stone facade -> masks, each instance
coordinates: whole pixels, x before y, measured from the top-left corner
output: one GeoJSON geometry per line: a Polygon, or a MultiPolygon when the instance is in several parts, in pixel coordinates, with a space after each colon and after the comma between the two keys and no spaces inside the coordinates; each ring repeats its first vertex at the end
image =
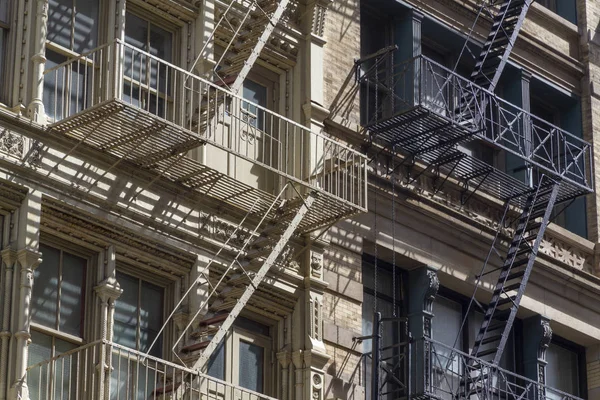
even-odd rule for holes
{"type": "MultiPolygon", "coordinates": [[[[164,327],[162,359],[174,364],[194,364],[218,323],[213,321],[231,310],[249,282],[242,279],[247,267],[256,274],[257,265],[238,263],[236,256],[263,215],[249,214],[229,196],[209,194],[210,175],[193,190],[165,177],[170,167],[136,167],[103,149],[53,129],[43,82],[45,68],[50,65],[45,34],[51,17],[47,0],[10,1],[10,28],[2,67],[4,83],[0,108],[0,299],[0,399],[35,398],[27,384],[35,331],[77,346],[115,341],[116,308],[123,295],[124,274],[161,289],[163,319],[173,311],[172,320],[164,327]],[[85,322],[80,338],[31,320],[36,283],[36,270],[45,266],[40,244],[72,251],[87,260],[85,322]],[[209,303],[205,300],[229,265],[235,265],[236,275],[228,275],[230,286],[209,303]]],[[[243,321],[226,334],[225,347],[233,352],[240,343],[263,343],[265,362],[263,382],[254,390],[281,400],[360,400],[370,397],[364,335],[367,277],[363,276],[365,256],[374,256],[403,274],[411,336],[433,338],[436,296],[450,293],[469,299],[503,211],[502,201],[479,191],[463,204],[460,184],[450,178],[442,188],[436,186],[435,176],[427,171],[411,181],[405,169],[390,177],[384,172],[389,163],[401,161],[380,156],[380,149],[370,146],[362,126],[355,63],[361,56],[361,1],[292,1],[248,77],[265,88],[264,107],[278,113],[263,120],[250,114],[262,108],[245,107],[242,122],[249,125],[243,145],[250,147],[261,140],[259,123],[268,124],[283,114],[286,126],[316,135],[292,139],[291,151],[280,155],[287,167],[301,160],[305,169],[320,172],[328,168],[320,159],[326,150],[317,137],[346,145],[368,155],[368,210],[292,238],[243,311],[243,321]],[[311,155],[294,150],[310,140],[311,155]]],[[[528,377],[544,384],[552,333],[575,347],[587,371],[579,371],[587,387],[576,393],[581,397],[600,400],[600,261],[598,195],[586,195],[587,240],[553,223],[546,231],[518,316],[534,335],[527,353],[528,377]]],[[[581,98],[583,137],[597,147],[600,127],[600,2],[577,0],[577,25],[534,2],[510,61],[562,92],[581,98]]],[[[102,4],[101,43],[125,37],[126,10],[173,31],[174,65],[212,79],[211,69],[217,64],[225,39],[203,46],[219,16],[212,2],[126,0],[102,4]],[[204,51],[198,63],[193,62],[200,50],[204,51]]],[[[227,179],[230,188],[238,184],[274,199],[277,191],[260,181],[266,176],[279,184],[286,179],[273,165],[257,173],[248,153],[236,157],[225,143],[192,149],[189,156],[227,179]]],[[[406,0],[417,16],[466,34],[474,21],[475,0],[406,0]]],[[[108,399],[111,374],[114,370],[109,353],[102,353],[96,368],[100,376],[93,389],[108,399]]],[[[240,357],[231,355],[222,378],[239,388],[240,357]]],[[[485,277],[476,298],[485,303],[495,281],[485,277]]],[[[491,21],[484,19],[474,26],[473,38],[484,40],[491,21]]],[[[184,105],[202,110],[211,99],[180,99],[184,105]]],[[[230,108],[220,116],[232,132],[237,123],[230,108]]],[[[304,175],[296,182],[303,192],[314,177],[304,175]]],[[[86,109],[88,119],[73,124],[95,123],[99,116],[86,109]]],[[[594,182],[600,174],[600,157],[594,153],[594,182]]],[[[316,189],[336,181],[333,174],[314,185],[316,189]]],[[[191,127],[196,121],[182,113],[180,118],[191,127]]],[[[213,139],[226,136],[223,130],[211,133],[213,139]]],[[[215,84],[215,92],[228,82],[223,79],[215,84]]]]}

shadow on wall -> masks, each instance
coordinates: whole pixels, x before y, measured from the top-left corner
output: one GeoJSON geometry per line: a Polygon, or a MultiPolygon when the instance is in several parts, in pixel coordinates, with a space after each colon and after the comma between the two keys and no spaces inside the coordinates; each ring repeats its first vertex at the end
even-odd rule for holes
{"type": "Polygon", "coordinates": [[[345,38],[352,24],[359,21],[360,11],[359,2],[355,0],[346,0],[342,1],[336,1],[331,4],[327,13],[335,14],[334,19],[340,21],[339,28],[339,35],[336,35],[335,39],[341,41],[345,38]]]}
{"type": "Polygon", "coordinates": [[[345,126],[353,123],[357,123],[360,121],[352,121],[352,115],[358,115],[359,104],[358,100],[359,88],[355,78],[356,70],[354,66],[349,72],[343,83],[333,99],[330,108],[330,114],[329,119],[345,126]]]}
{"type": "Polygon", "coordinates": [[[327,367],[326,376],[325,399],[334,399],[357,400],[365,398],[365,382],[363,382],[364,368],[363,356],[358,356],[354,353],[359,342],[355,342],[351,351],[347,351],[345,356],[341,363],[334,361],[327,367]],[[358,358],[358,361],[349,376],[342,377],[342,371],[346,370],[347,365],[351,357],[358,358]]]}

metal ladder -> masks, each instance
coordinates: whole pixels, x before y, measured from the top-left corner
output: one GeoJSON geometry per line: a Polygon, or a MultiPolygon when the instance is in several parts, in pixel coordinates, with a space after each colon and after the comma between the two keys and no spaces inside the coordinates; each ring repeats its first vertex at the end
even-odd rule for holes
{"type": "MultiPolygon", "coordinates": [[[[549,223],[557,198],[561,182],[546,176],[542,176],[539,185],[528,193],[520,216],[502,266],[499,270],[499,275],[490,301],[485,310],[484,318],[477,334],[471,354],[474,358],[487,361],[495,365],[499,364],[510,334],[516,315],[536,258],[546,228],[549,223]]],[[[473,385],[467,391],[471,394],[483,389],[484,382],[487,378],[479,373],[472,376],[466,376],[460,384],[473,385]]],[[[490,252],[501,254],[494,239],[490,252]]],[[[477,365],[477,361],[471,359],[469,367],[481,372],[477,365]]],[[[511,205],[510,199],[506,204],[505,216],[507,215],[511,205]]],[[[498,271],[498,269],[486,272],[487,260],[482,275],[498,271]]],[[[503,229],[501,223],[497,230],[503,229]]],[[[476,302],[473,296],[472,302],[476,302]]]]}
{"type": "Polygon", "coordinates": [[[484,3],[480,12],[487,11],[488,14],[494,15],[492,27],[485,43],[477,60],[473,71],[471,75],[471,80],[478,85],[494,91],[516,41],[518,35],[526,16],[528,10],[533,0],[504,0],[500,1],[489,0],[489,4],[484,3]],[[490,7],[497,7],[498,2],[500,5],[498,11],[494,12],[489,10],[490,7]]]}
{"type": "Polygon", "coordinates": [[[223,53],[217,61],[213,71],[218,79],[235,94],[239,92],[244,81],[283,15],[289,4],[289,0],[280,0],[275,8],[275,0],[231,0],[228,4],[222,1],[217,0],[214,5],[222,10],[221,14],[207,40],[190,69],[193,70],[201,58],[206,56],[205,52],[208,45],[213,41],[221,44],[224,48],[223,53]],[[235,81],[229,86],[226,77],[235,76],[235,81]]]}
{"type": "MultiPolygon", "coordinates": [[[[202,346],[202,352],[200,356],[190,368],[201,373],[210,358],[230,329],[237,318],[286,246],[291,237],[295,234],[301,223],[316,199],[316,192],[310,192],[306,198],[302,198],[298,208],[292,203],[293,217],[290,221],[283,217],[265,227],[262,234],[251,239],[253,243],[248,246],[248,250],[242,249],[231,263],[228,272],[232,265],[236,265],[247,275],[243,265],[248,266],[251,258],[260,257],[264,254],[268,254],[254,275],[250,279],[249,283],[239,298],[237,298],[233,308],[222,321],[217,322],[220,326],[210,340],[202,346]],[[246,262],[241,257],[242,251],[246,253],[246,262]],[[265,231],[274,232],[270,239],[265,231]]],[[[187,385],[184,378],[172,386],[177,388],[172,391],[172,399],[182,399],[190,387],[194,387],[194,383],[190,381],[187,385]]],[[[209,296],[203,303],[201,308],[209,305],[209,301],[214,301],[218,294],[218,286],[226,290],[229,283],[223,277],[213,286],[209,296]]],[[[193,321],[198,316],[198,312],[190,321],[173,347],[174,353],[178,344],[190,329],[193,321]]],[[[197,282],[192,283],[192,288],[199,282],[210,283],[207,276],[197,282]]],[[[284,206],[285,213],[290,215],[289,209],[284,206]]],[[[193,381],[201,378],[195,377],[193,381]]]]}

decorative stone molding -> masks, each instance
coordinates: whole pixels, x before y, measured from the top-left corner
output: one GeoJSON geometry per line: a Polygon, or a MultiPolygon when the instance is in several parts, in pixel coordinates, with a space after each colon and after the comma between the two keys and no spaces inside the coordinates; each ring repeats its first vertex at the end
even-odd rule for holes
{"type": "Polygon", "coordinates": [[[311,297],[310,304],[310,334],[311,338],[317,341],[322,341],[323,326],[322,309],[322,300],[319,296],[311,297]]]}
{"type": "Polygon", "coordinates": [[[320,37],[324,36],[325,29],[326,13],[328,8],[332,1],[324,0],[318,0],[313,3],[312,8],[312,34],[320,37]]]}
{"type": "Polygon", "coordinates": [[[547,231],[543,239],[539,249],[539,252],[550,257],[554,260],[565,264],[575,269],[592,274],[594,274],[594,270],[593,261],[594,257],[593,250],[591,252],[580,244],[573,244],[563,240],[558,237],[553,235],[547,231]]]}
{"type": "Polygon", "coordinates": [[[41,167],[44,149],[44,145],[39,141],[30,141],[30,145],[28,150],[24,157],[27,164],[31,167],[35,169],[41,167]]]}
{"type": "Polygon", "coordinates": [[[322,279],[323,277],[323,254],[318,253],[313,251],[311,251],[310,268],[311,276],[318,279],[322,279]]]}
{"type": "Polygon", "coordinates": [[[12,157],[19,159],[23,158],[24,144],[24,140],[23,136],[12,132],[6,128],[0,132],[0,152],[4,153],[12,157]]]}
{"type": "MultiPolygon", "coordinates": [[[[403,189],[430,200],[435,203],[458,213],[469,219],[485,226],[495,231],[501,218],[503,210],[501,204],[494,205],[491,201],[485,201],[474,196],[465,204],[461,206],[461,191],[449,181],[442,188],[436,187],[436,177],[428,174],[422,174],[413,182],[407,183],[409,173],[405,170],[399,170],[394,176],[398,185],[403,189]]],[[[548,257],[555,263],[561,263],[580,271],[595,275],[593,243],[576,236],[555,225],[551,225],[546,231],[539,250],[540,254],[548,257]]],[[[381,159],[373,171],[383,180],[388,171],[395,165],[388,159],[381,159]]],[[[503,234],[510,237],[513,233],[511,228],[503,228],[503,234]]],[[[417,173],[413,171],[413,175],[417,173]]]]}
{"type": "Polygon", "coordinates": [[[523,355],[524,375],[529,378],[534,380],[541,384],[545,384],[546,380],[546,353],[552,338],[552,331],[549,319],[539,314],[523,320],[524,330],[528,332],[523,348],[523,355]]]}
{"type": "MultiPolygon", "coordinates": [[[[86,215],[80,215],[74,210],[64,211],[55,207],[47,202],[42,207],[43,217],[42,226],[64,233],[95,245],[110,243],[114,243],[119,245],[119,253],[121,254],[124,247],[130,247],[163,261],[160,267],[165,267],[164,260],[177,265],[183,270],[188,270],[195,260],[192,256],[184,253],[174,254],[177,251],[170,249],[162,249],[164,245],[151,241],[147,238],[129,231],[117,230],[106,227],[99,221],[86,215]]],[[[152,262],[148,261],[150,265],[154,265],[152,262]]]]}

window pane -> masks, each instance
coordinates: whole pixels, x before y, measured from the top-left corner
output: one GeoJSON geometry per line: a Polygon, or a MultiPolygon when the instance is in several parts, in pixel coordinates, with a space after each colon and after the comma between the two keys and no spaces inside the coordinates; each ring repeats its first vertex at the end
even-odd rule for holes
{"type": "Polygon", "coordinates": [[[207,371],[208,375],[218,379],[225,380],[225,339],[223,339],[218,346],[211,356],[208,362],[207,371]]]}
{"type": "Polygon", "coordinates": [[[0,0],[0,21],[7,23],[9,23],[9,16],[8,11],[9,1],[7,0],[0,0]]]}
{"type": "MultiPolygon", "coordinates": [[[[377,292],[388,296],[393,298],[393,273],[386,268],[382,268],[379,264],[377,274],[377,292]]],[[[363,265],[363,273],[362,277],[364,286],[374,290],[375,286],[374,282],[375,278],[374,269],[374,265],[365,263],[363,265]]],[[[399,285],[396,285],[396,289],[399,290],[399,285]]]]}
{"type": "Polygon", "coordinates": [[[81,331],[83,319],[83,314],[84,300],[83,293],[85,277],[85,271],[87,263],[85,259],[63,252],[63,260],[61,290],[59,330],[63,331],[72,335],[81,336],[81,331]]]}
{"type": "Polygon", "coordinates": [[[97,23],[98,19],[98,0],[78,0],[77,3],[75,19],[74,40],[74,51],[80,53],[85,52],[97,47],[98,28],[97,23]]]}
{"type": "MultiPolygon", "coordinates": [[[[28,364],[31,366],[51,358],[52,352],[52,339],[50,336],[31,330],[31,343],[28,347],[28,364]]],[[[31,399],[42,399],[41,393],[45,393],[47,385],[47,368],[35,368],[29,374],[28,372],[27,381],[31,399]]]]}
{"type": "Polygon", "coordinates": [[[551,344],[547,351],[547,362],[546,377],[547,385],[573,395],[579,395],[578,362],[578,354],[575,352],[555,344],[551,344]]]}
{"type": "Polygon", "coordinates": [[[147,50],[146,46],[147,42],[148,22],[130,13],[126,14],[125,38],[125,42],[145,51],[147,50]]]}
{"type": "MultiPolygon", "coordinates": [[[[163,302],[162,295],[162,289],[159,287],[146,282],[142,282],[140,312],[140,351],[144,352],[148,351],[150,345],[157,336],[158,332],[162,326],[162,306],[163,302]]],[[[160,356],[162,352],[160,340],[152,348],[151,355],[160,356]]]]}
{"type": "Polygon", "coordinates": [[[149,53],[159,58],[168,62],[171,62],[172,42],[172,33],[151,24],[150,31],[150,46],[149,53]]]}
{"type": "Polygon", "coordinates": [[[459,384],[459,377],[461,376],[463,366],[458,354],[454,353],[450,348],[455,348],[462,351],[462,342],[461,338],[457,338],[462,321],[462,308],[461,304],[455,302],[438,296],[433,305],[433,311],[434,317],[432,323],[432,333],[433,339],[448,346],[449,347],[436,346],[436,355],[433,360],[434,368],[441,373],[434,375],[433,387],[440,388],[442,393],[451,393],[459,384]]]}
{"type": "Polygon", "coordinates": [[[47,30],[47,40],[69,49],[71,49],[71,32],[73,12],[73,0],[49,0],[49,6],[47,30]]]}
{"type": "Polygon", "coordinates": [[[239,348],[239,385],[250,390],[263,393],[264,348],[251,343],[240,341],[239,348]]]}
{"type": "Polygon", "coordinates": [[[438,297],[433,304],[433,312],[434,316],[432,324],[432,333],[433,339],[450,347],[455,347],[460,350],[462,350],[462,342],[460,339],[456,341],[462,321],[462,307],[459,303],[446,299],[442,297],[438,297]]]}
{"type": "Polygon", "coordinates": [[[119,298],[115,302],[115,311],[114,318],[115,322],[114,329],[114,339],[116,343],[135,349],[137,349],[138,306],[139,280],[126,275],[117,273],[117,279],[123,292],[119,298]]]}
{"type": "Polygon", "coordinates": [[[40,245],[40,249],[43,261],[35,270],[34,275],[34,281],[32,295],[32,321],[53,328],[57,328],[57,311],[58,291],[59,273],[60,251],[44,245],[40,245]]]}
{"type": "MultiPolygon", "coordinates": [[[[62,99],[65,94],[66,86],[65,87],[66,80],[65,69],[61,69],[50,72],[44,75],[44,84],[43,101],[47,115],[54,119],[60,119],[65,116],[63,100],[62,99]]],[[[46,52],[46,59],[47,57],[45,68],[47,70],[51,69],[65,61],[66,61],[66,57],[55,52],[48,50],[46,52]]]]}
{"type": "MultiPolygon", "coordinates": [[[[75,384],[70,379],[77,376],[76,365],[76,359],[66,355],[65,357],[58,359],[55,365],[54,378],[54,385],[55,399],[60,399],[69,398],[69,392],[72,399],[75,395],[75,384]]],[[[65,353],[78,347],[74,344],[55,338],[55,356],[65,353]]]]}
{"type": "MultiPolygon", "coordinates": [[[[243,98],[255,104],[265,107],[267,106],[267,88],[257,83],[250,80],[245,80],[243,87],[243,98]]],[[[242,107],[249,113],[248,118],[249,124],[260,129],[264,129],[264,111],[255,106],[255,105],[244,102],[242,107]]]]}

